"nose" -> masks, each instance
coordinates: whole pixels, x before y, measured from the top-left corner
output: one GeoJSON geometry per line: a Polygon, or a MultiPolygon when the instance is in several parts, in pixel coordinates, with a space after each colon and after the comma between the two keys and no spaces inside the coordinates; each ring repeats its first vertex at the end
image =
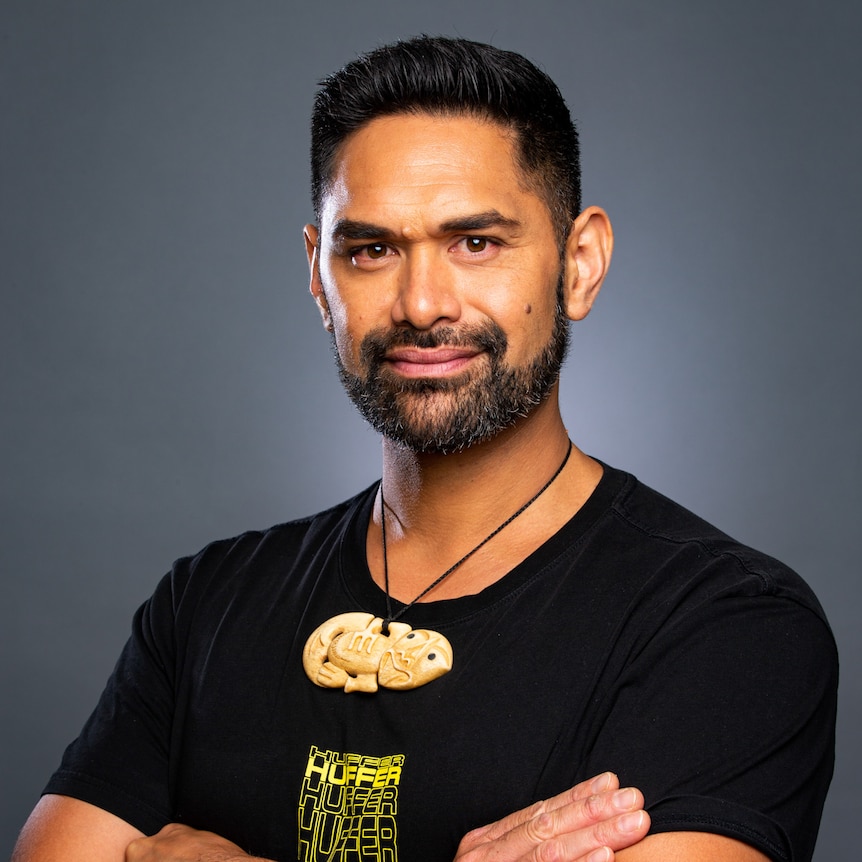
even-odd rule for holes
{"type": "Polygon", "coordinates": [[[392,308],[392,316],[394,324],[422,330],[430,329],[438,323],[452,323],[460,317],[461,309],[457,293],[454,273],[438,256],[435,249],[412,248],[404,257],[398,276],[398,292],[392,308]]]}

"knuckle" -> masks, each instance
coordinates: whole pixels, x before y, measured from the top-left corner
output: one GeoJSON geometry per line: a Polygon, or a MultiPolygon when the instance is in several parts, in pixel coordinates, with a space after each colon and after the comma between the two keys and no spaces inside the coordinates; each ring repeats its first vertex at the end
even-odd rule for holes
{"type": "Polygon", "coordinates": [[[547,812],[548,808],[546,799],[542,799],[530,806],[526,811],[530,818],[533,819],[538,817],[547,812]]]}
{"type": "Polygon", "coordinates": [[[475,848],[482,844],[481,834],[483,830],[478,829],[470,831],[463,837],[459,844],[456,860],[468,860],[474,858],[475,854],[475,848]]]}
{"type": "Polygon", "coordinates": [[[525,833],[530,840],[536,842],[546,842],[554,836],[555,832],[555,826],[554,819],[551,813],[545,812],[541,812],[539,815],[531,819],[525,826],[525,833]]]}
{"type": "Polygon", "coordinates": [[[565,851],[560,841],[556,840],[548,840],[537,846],[534,855],[535,862],[564,862],[565,856],[565,851]]]}
{"type": "Polygon", "coordinates": [[[605,812],[605,799],[601,795],[593,794],[584,800],[584,810],[587,817],[592,821],[597,821],[601,819],[605,812]]]}
{"type": "Polygon", "coordinates": [[[597,846],[606,845],[613,845],[619,840],[621,833],[619,827],[618,820],[608,820],[597,823],[593,829],[593,835],[597,846]]]}

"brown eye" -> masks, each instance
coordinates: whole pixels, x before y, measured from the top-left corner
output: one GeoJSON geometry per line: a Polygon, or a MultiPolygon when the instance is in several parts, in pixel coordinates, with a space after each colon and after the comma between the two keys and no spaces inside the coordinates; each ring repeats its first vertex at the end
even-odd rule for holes
{"type": "Polygon", "coordinates": [[[385,256],[388,248],[382,244],[373,244],[365,247],[365,253],[369,259],[379,259],[385,256]]]}
{"type": "Polygon", "coordinates": [[[487,247],[487,240],[483,237],[466,237],[466,246],[469,252],[483,252],[487,247]]]}

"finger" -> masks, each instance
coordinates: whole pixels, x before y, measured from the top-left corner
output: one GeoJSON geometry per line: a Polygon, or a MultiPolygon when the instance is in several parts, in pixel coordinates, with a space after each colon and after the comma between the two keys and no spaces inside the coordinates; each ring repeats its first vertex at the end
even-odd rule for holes
{"type": "Polygon", "coordinates": [[[644,821],[638,815],[643,814],[643,796],[637,789],[629,788],[587,796],[547,811],[540,807],[535,809],[535,814],[504,834],[490,840],[488,832],[475,841],[465,840],[459,848],[459,858],[482,858],[491,854],[490,858],[509,860],[558,858],[577,859],[604,846],[613,847],[621,842],[623,846],[628,846],[625,836],[633,832],[629,844],[640,839],[644,821]],[[563,847],[566,855],[554,856],[552,851],[563,847]],[[597,827],[610,821],[613,824],[599,830],[597,827]],[[637,815],[625,821],[625,815],[637,815]]]}
{"type": "Polygon", "coordinates": [[[545,862],[549,859],[568,860],[585,860],[585,862],[610,862],[614,857],[614,851],[622,850],[635,844],[643,839],[649,831],[650,821],[648,813],[642,809],[621,814],[613,818],[601,821],[585,829],[555,837],[536,846],[521,858],[524,862],[545,862]]]}
{"type": "Polygon", "coordinates": [[[541,814],[508,833],[501,841],[510,844],[514,853],[513,858],[519,858],[518,853],[528,854],[531,849],[547,843],[559,844],[567,853],[559,858],[577,858],[603,846],[613,846],[622,835],[638,831],[642,828],[643,797],[639,790],[632,787],[610,793],[596,794],[541,814]]]}
{"type": "Polygon", "coordinates": [[[598,794],[614,792],[619,788],[618,778],[614,773],[606,772],[585,781],[549,799],[540,801],[526,808],[513,813],[493,823],[472,831],[465,838],[465,842],[472,845],[481,841],[495,840],[546,812],[551,812],[598,794]]]}
{"type": "Polygon", "coordinates": [[[585,800],[593,796],[614,792],[619,789],[619,779],[613,772],[606,772],[585,781],[559,794],[544,801],[544,807],[546,811],[552,811],[580,800],[585,800]]]}

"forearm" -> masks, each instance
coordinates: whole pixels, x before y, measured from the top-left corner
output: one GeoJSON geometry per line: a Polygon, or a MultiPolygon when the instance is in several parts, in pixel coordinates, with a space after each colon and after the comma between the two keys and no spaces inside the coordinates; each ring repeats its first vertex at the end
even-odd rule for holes
{"type": "Polygon", "coordinates": [[[69,797],[48,795],[41,799],[23,828],[10,862],[272,862],[261,858],[249,856],[239,846],[213,833],[196,830],[180,824],[170,824],[153,836],[146,836],[139,830],[117,817],[97,807],[69,797]]]}
{"type": "Polygon", "coordinates": [[[273,862],[273,860],[250,856],[234,843],[212,832],[196,830],[182,824],[173,823],[166,826],[154,836],[139,838],[131,843],[126,849],[125,862],[273,862]]]}

